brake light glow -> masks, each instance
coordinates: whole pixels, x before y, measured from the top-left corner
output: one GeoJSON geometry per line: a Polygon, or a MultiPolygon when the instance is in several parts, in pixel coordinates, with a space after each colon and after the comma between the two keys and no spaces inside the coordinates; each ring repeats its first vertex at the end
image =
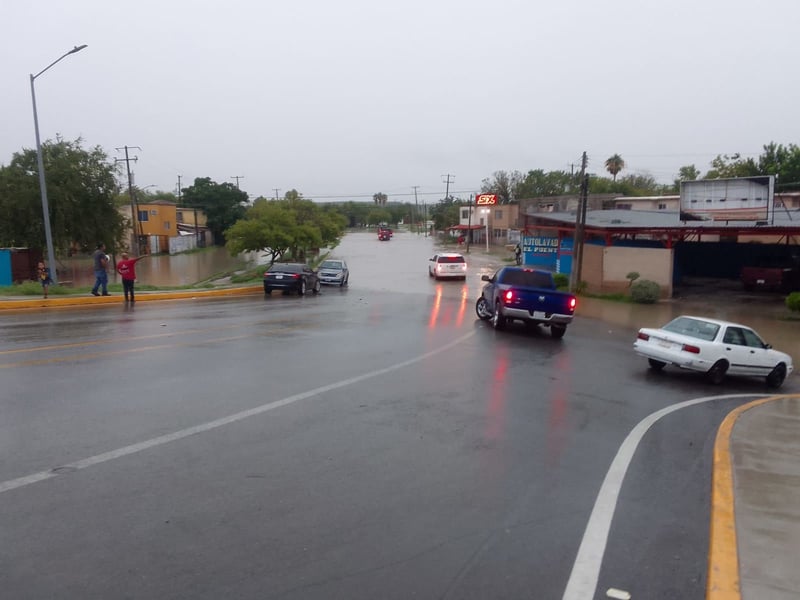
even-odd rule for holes
{"type": "Polygon", "coordinates": [[[514,294],[512,290],[507,290],[504,295],[504,299],[506,303],[510,303],[513,299],[514,298],[514,294]]]}
{"type": "Polygon", "coordinates": [[[577,303],[577,299],[575,297],[571,297],[568,304],[570,310],[574,311],[576,307],[577,303]]]}
{"type": "Polygon", "coordinates": [[[688,352],[696,354],[700,354],[700,349],[697,347],[692,345],[684,344],[682,346],[682,350],[688,352]]]}
{"type": "Polygon", "coordinates": [[[650,338],[651,337],[647,334],[642,332],[638,332],[637,337],[639,339],[644,341],[648,341],[650,338]]]}

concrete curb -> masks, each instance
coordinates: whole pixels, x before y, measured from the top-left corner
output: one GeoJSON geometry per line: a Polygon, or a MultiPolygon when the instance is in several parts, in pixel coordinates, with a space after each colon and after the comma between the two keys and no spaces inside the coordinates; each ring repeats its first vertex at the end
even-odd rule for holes
{"type": "MultiPolygon", "coordinates": [[[[84,296],[80,295],[54,296],[47,298],[37,298],[17,297],[0,299],[0,311],[9,310],[23,310],[55,308],[124,303],[124,297],[121,293],[108,296],[84,296]]],[[[136,292],[136,303],[158,301],[185,299],[201,299],[217,297],[243,296],[263,294],[263,289],[261,285],[244,287],[190,290],[163,291],[147,292],[136,292]]]]}

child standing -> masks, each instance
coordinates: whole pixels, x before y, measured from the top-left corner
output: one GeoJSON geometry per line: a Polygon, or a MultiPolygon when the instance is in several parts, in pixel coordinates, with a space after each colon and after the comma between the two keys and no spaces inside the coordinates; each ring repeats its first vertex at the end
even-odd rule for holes
{"type": "Polygon", "coordinates": [[[49,286],[52,282],[50,272],[43,261],[39,261],[37,267],[37,271],[38,279],[42,286],[44,297],[45,299],[48,298],[48,294],[49,286]]]}
{"type": "Polygon", "coordinates": [[[135,267],[135,263],[145,257],[143,256],[131,259],[126,251],[121,254],[122,259],[117,264],[117,272],[121,275],[122,279],[125,301],[135,302],[134,293],[134,285],[136,278],[135,267]]]}

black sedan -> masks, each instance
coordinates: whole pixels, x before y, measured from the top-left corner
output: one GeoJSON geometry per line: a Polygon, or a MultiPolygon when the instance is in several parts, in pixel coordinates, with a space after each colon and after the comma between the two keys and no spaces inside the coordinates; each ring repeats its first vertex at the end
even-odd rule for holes
{"type": "Polygon", "coordinates": [[[274,263],[264,274],[263,286],[265,294],[270,295],[273,290],[278,290],[294,292],[301,296],[305,294],[307,290],[311,290],[314,294],[318,294],[321,287],[317,272],[307,265],[299,263],[274,263]]]}

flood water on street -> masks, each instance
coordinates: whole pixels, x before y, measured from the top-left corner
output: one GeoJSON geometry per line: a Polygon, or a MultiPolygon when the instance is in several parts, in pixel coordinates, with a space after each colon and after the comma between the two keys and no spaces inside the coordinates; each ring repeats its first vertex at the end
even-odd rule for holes
{"type": "MultiPolygon", "coordinates": [[[[164,287],[191,285],[208,279],[214,275],[249,268],[262,263],[266,260],[260,253],[249,253],[232,257],[224,247],[211,247],[199,251],[172,255],[158,255],[145,257],[136,264],[137,280],[142,284],[164,287]]],[[[92,286],[95,280],[91,258],[82,256],[68,259],[59,265],[59,280],[65,283],[70,282],[73,287],[92,286]]],[[[121,281],[119,276],[111,266],[109,270],[109,282],[114,283],[121,281]]]]}

